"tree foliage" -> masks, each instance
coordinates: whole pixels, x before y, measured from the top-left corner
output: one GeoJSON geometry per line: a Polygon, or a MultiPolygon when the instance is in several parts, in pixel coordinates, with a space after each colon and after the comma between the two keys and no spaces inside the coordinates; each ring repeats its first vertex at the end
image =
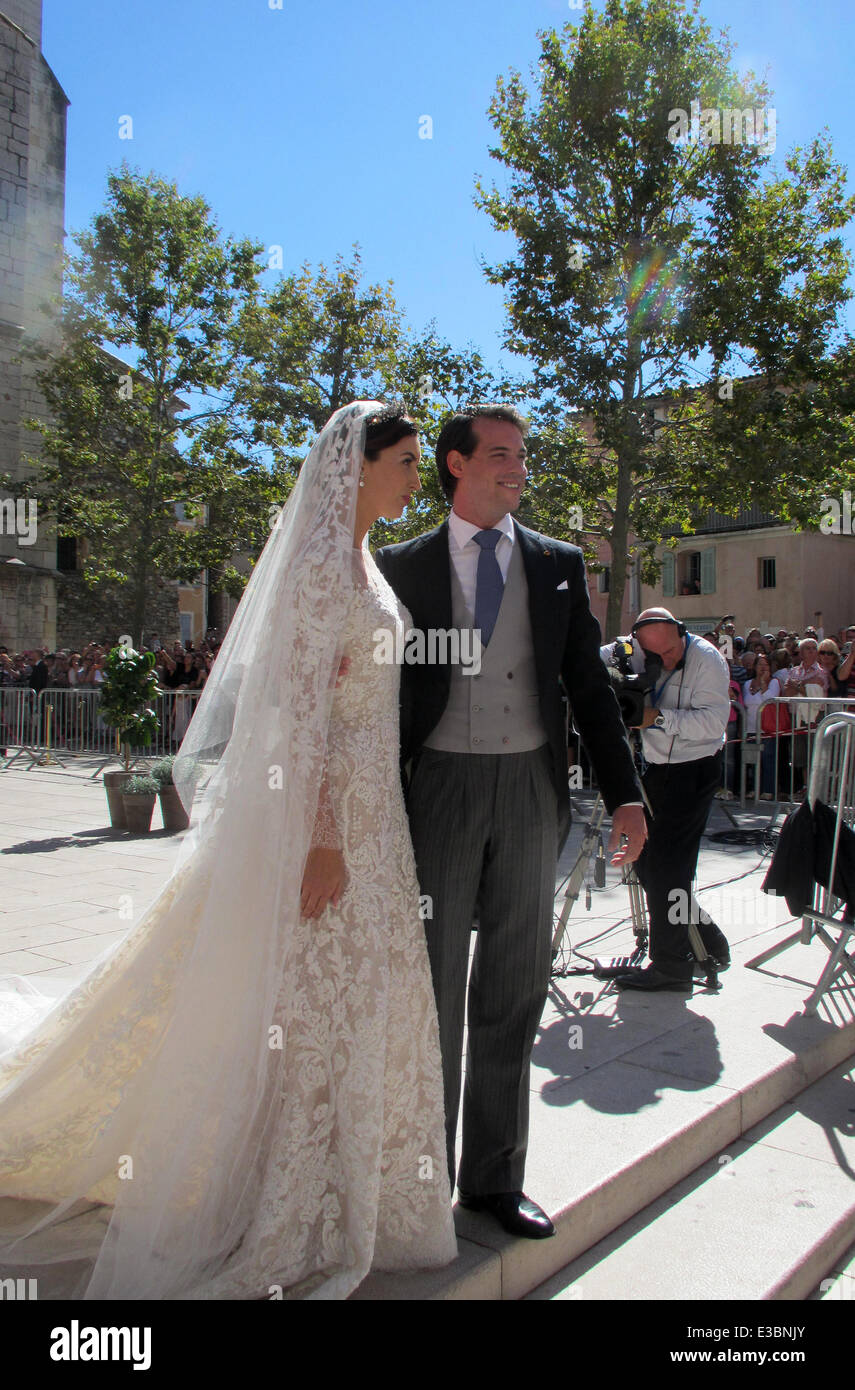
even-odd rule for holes
{"type": "Polygon", "coordinates": [[[507,294],[506,346],[532,360],[541,427],[538,445],[558,513],[563,479],[567,502],[581,502],[587,536],[607,536],[613,551],[607,628],[617,631],[629,562],[637,555],[649,580],[655,572],[654,549],[673,528],[689,530],[699,512],[775,497],[778,515],[809,515],[829,476],[838,474],[852,440],[845,377],[852,350],[834,338],[850,265],[838,234],[855,210],[825,136],[787,158],[786,172],[766,179],[776,137],[768,86],[751,73],[737,77],[728,40],[718,40],[685,0],[607,0],[601,14],[588,7],[579,25],[543,34],[532,96],[517,71],[499,81],[489,112],[499,140],[490,153],[506,170],[502,186],[478,183],[477,200],[497,228],[515,238],[516,254],[484,271],[507,294]],[[798,503],[783,512],[777,490],[795,418],[799,420],[798,503]],[[820,423],[804,397],[808,382],[825,414],[820,423]],[[747,143],[741,113],[751,111],[755,142],[747,143]],[[753,380],[721,393],[723,381],[748,375],[753,380]]]}
{"type": "Polygon", "coordinates": [[[246,360],[242,352],[243,318],[258,295],[258,244],[222,239],[204,199],[180,196],[175,186],[153,176],[143,178],[124,167],[109,177],[107,207],[78,238],[78,254],[67,259],[67,292],[57,312],[58,349],[32,348],[49,411],[49,420],[28,423],[44,437],[44,456],[36,461],[39,494],[57,509],[59,535],[83,536],[88,544],[82,575],[90,586],[109,585],[128,593],[128,621],[138,641],[145,629],[147,601],[158,577],[193,581],[201,569],[227,565],[235,548],[260,539],[264,518],[260,502],[273,485],[263,451],[270,443],[263,426],[246,414],[246,360]],[[185,530],[176,527],[175,503],[184,503],[189,518],[207,506],[206,524],[185,530]],[[113,353],[132,357],[131,367],[113,353]]]}

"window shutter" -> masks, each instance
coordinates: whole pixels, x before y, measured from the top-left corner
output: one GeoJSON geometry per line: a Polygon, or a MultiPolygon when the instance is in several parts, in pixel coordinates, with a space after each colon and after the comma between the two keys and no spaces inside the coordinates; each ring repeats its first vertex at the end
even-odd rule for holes
{"type": "Polygon", "coordinates": [[[665,550],[663,556],[662,579],[663,597],[673,597],[675,593],[675,556],[673,550],[665,550]]]}
{"type": "Polygon", "coordinates": [[[701,594],[707,594],[715,593],[716,588],[715,557],[715,548],[710,548],[700,552],[701,556],[701,594]]]}

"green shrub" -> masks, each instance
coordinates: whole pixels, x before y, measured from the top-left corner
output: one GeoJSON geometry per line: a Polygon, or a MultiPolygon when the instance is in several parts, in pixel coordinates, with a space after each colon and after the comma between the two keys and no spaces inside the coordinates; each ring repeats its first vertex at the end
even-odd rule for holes
{"type": "Polygon", "coordinates": [[[158,793],[158,783],[152,775],[137,775],[131,777],[122,789],[123,794],[138,795],[149,795],[158,793]]]}
{"type": "Polygon", "coordinates": [[[156,658],[153,652],[139,653],[132,648],[119,645],[111,649],[105,661],[104,676],[99,705],[99,713],[110,726],[118,730],[126,772],[130,770],[131,746],[148,746],[160,728],[158,717],[151,704],[159,693],[154,667],[156,658]]]}

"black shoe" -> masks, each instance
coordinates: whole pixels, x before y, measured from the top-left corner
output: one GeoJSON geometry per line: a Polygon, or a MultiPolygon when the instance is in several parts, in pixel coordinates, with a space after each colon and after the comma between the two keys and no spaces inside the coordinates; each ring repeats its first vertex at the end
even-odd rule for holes
{"type": "Polygon", "coordinates": [[[474,1211],[486,1211],[493,1215],[504,1229],[511,1234],[527,1238],[539,1239],[553,1236],[556,1228],[540,1207],[520,1191],[494,1194],[476,1195],[459,1191],[459,1204],[466,1209],[474,1211]]]}
{"type": "Polygon", "coordinates": [[[677,977],[667,974],[653,964],[646,967],[630,970],[615,978],[614,982],[620,989],[635,989],[644,991],[667,990],[691,994],[693,990],[692,977],[677,977]]]}

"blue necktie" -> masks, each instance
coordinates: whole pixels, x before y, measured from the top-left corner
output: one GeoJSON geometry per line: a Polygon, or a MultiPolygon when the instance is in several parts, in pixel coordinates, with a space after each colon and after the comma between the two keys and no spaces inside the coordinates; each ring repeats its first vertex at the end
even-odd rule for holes
{"type": "Polygon", "coordinates": [[[495,554],[496,546],[503,533],[494,529],[478,531],[472,538],[482,548],[478,558],[474,622],[475,629],[480,629],[482,646],[487,646],[496,623],[503,595],[504,583],[499,565],[495,554]]]}

